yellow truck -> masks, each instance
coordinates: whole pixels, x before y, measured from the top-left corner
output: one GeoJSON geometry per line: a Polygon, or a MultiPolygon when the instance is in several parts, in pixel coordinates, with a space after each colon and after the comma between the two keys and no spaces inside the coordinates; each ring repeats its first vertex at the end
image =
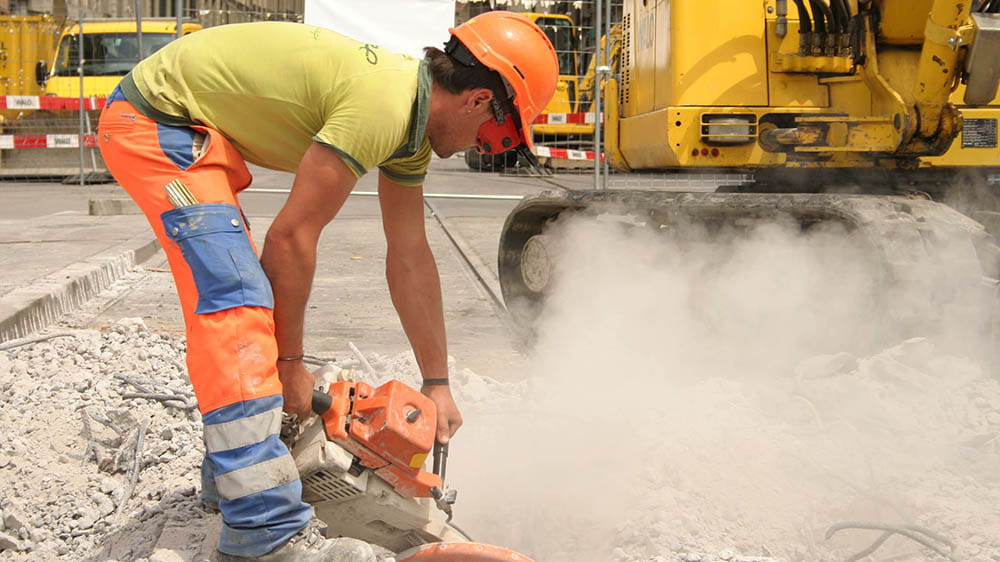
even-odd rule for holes
{"type": "MultiPolygon", "coordinates": [[[[80,175],[80,132],[84,135],[85,146],[89,146],[86,136],[94,131],[100,107],[87,100],[82,132],[77,100],[81,94],[88,98],[105,98],[116,85],[140,60],[139,43],[136,22],[132,19],[96,19],[83,21],[82,66],[81,59],[80,23],[73,21],[61,23],[51,16],[8,16],[0,18],[0,95],[7,96],[2,115],[3,136],[0,140],[0,177],[12,178],[71,177],[80,175]]],[[[142,57],[148,56],[176,38],[177,23],[175,19],[147,19],[142,22],[142,57]]],[[[104,166],[98,151],[91,146],[86,152],[84,163],[88,177],[103,176],[104,166]]],[[[182,35],[202,29],[199,23],[182,23],[182,35]]]]}
{"type": "Polygon", "coordinates": [[[51,15],[37,15],[33,16],[0,16],[0,95],[39,95],[45,92],[36,79],[38,63],[46,64],[52,60],[61,30],[61,26],[51,15]]]}
{"type": "MultiPolygon", "coordinates": [[[[104,20],[86,20],[83,25],[83,95],[102,97],[108,95],[121,78],[140,60],[136,20],[108,19],[104,20]]],[[[50,67],[45,69],[39,68],[38,82],[44,85],[45,95],[60,97],[76,97],[80,95],[79,41],[80,25],[72,21],[63,29],[50,67]]],[[[145,19],[142,23],[142,58],[149,56],[176,38],[177,23],[175,19],[145,19]]],[[[182,34],[185,35],[203,28],[200,24],[188,22],[182,24],[182,34]]]]}

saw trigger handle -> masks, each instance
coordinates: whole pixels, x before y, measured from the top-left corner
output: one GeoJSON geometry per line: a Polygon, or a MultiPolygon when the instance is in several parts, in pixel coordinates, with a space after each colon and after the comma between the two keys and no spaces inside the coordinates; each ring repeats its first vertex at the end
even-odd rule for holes
{"type": "Polygon", "coordinates": [[[333,400],[330,394],[314,389],[311,404],[311,408],[314,413],[321,416],[331,408],[333,400]]]}

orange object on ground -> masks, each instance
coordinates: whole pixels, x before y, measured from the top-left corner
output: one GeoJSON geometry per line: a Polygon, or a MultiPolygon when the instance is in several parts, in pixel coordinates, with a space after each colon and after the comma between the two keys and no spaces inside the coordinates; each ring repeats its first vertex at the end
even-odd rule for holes
{"type": "Polygon", "coordinates": [[[534,562],[531,558],[506,548],[480,543],[434,543],[417,547],[400,553],[396,558],[398,562],[534,562]]]}

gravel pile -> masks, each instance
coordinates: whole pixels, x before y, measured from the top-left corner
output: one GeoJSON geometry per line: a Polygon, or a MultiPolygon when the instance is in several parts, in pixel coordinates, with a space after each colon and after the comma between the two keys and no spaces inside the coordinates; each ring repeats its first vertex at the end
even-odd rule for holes
{"type": "Polygon", "coordinates": [[[140,320],[126,319],[103,332],[91,330],[61,330],[58,337],[14,347],[9,342],[0,348],[0,374],[0,505],[3,514],[0,535],[0,557],[10,560],[85,559],[135,559],[150,554],[164,523],[175,513],[195,511],[199,503],[195,494],[202,454],[200,418],[183,367],[184,340],[147,331],[140,320]]]}

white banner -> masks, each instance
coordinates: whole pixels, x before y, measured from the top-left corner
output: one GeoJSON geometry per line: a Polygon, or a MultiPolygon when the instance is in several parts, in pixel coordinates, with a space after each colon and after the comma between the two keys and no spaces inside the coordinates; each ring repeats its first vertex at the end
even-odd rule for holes
{"type": "Polygon", "coordinates": [[[327,28],[360,41],[375,44],[389,51],[406,54],[423,59],[423,47],[428,46],[443,48],[443,43],[449,39],[448,27],[454,27],[455,9],[455,0],[306,0],[304,19],[306,24],[327,28]]]}

